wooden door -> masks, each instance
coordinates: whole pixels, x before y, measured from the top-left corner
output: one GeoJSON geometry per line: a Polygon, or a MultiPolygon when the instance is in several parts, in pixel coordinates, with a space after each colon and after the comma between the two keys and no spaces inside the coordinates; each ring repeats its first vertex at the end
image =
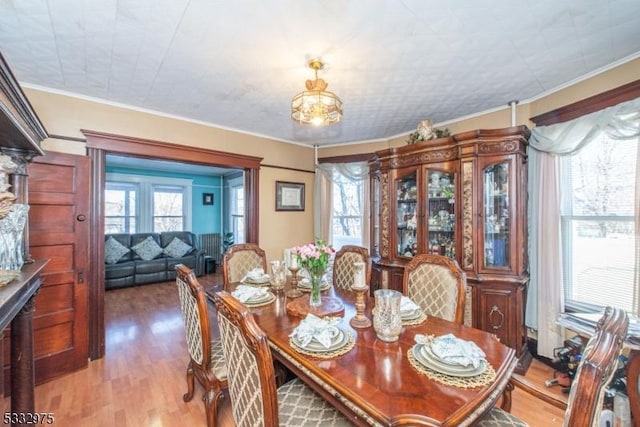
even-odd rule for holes
{"type": "Polygon", "coordinates": [[[42,274],[43,285],[35,300],[34,327],[35,371],[36,384],[78,370],[88,364],[87,272],[88,262],[90,164],[89,157],[48,152],[45,156],[38,158],[28,167],[29,203],[29,237],[30,253],[33,259],[50,259],[42,274]]]}

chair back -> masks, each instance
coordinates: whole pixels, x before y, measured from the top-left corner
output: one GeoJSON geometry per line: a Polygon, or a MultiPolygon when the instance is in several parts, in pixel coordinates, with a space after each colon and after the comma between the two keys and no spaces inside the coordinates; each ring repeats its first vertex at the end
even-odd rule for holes
{"type": "Polygon", "coordinates": [[[629,320],[625,311],[618,308],[607,307],[603,316],[597,324],[595,334],[591,337],[586,346],[576,372],[570,392],[563,427],[583,427],[587,426],[596,427],[600,425],[600,419],[606,387],[611,380],[616,370],[618,358],[622,349],[624,339],[627,334],[629,320]]]}
{"type": "Polygon", "coordinates": [[[279,426],[277,393],[275,379],[275,372],[266,334],[256,323],[252,314],[248,308],[225,291],[220,291],[214,295],[214,301],[216,308],[221,337],[222,345],[228,365],[227,375],[234,419],[236,427],[263,426],[274,427],[279,426]]]}
{"type": "Polygon", "coordinates": [[[333,284],[336,289],[350,290],[354,280],[354,262],[365,262],[365,279],[368,286],[370,284],[371,276],[371,260],[367,249],[363,247],[352,245],[344,245],[335,255],[333,266],[333,284]]]}
{"type": "Polygon", "coordinates": [[[258,245],[251,243],[244,243],[230,246],[225,253],[223,257],[223,275],[224,289],[227,290],[230,283],[238,282],[244,278],[248,272],[255,268],[261,268],[266,272],[268,272],[265,252],[258,245]]]}
{"type": "Polygon", "coordinates": [[[403,278],[403,293],[419,305],[425,314],[441,318],[461,324],[464,320],[464,311],[466,295],[466,275],[455,261],[441,255],[419,254],[412,259],[405,267],[403,278]]]}
{"type": "Polygon", "coordinates": [[[210,367],[211,357],[210,325],[206,295],[202,287],[195,276],[194,271],[184,265],[176,265],[176,282],[180,303],[181,310],[183,315],[187,344],[190,357],[193,363],[202,370],[206,370],[210,367]]]}

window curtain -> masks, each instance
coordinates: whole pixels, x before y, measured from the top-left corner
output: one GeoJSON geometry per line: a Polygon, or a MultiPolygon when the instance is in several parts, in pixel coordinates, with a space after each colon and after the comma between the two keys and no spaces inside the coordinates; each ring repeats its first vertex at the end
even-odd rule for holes
{"type": "Polygon", "coordinates": [[[316,165],[314,200],[314,230],[315,236],[327,242],[332,243],[331,238],[331,233],[333,209],[332,198],[333,184],[339,175],[341,175],[355,182],[362,181],[364,191],[362,205],[362,232],[363,246],[368,248],[370,240],[370,229],[369,225],[370,215],[369,185],[367,183],[369,176],[369,170],[367,162],[355,162],[353,163],[321,163],[316,165]]]}
{"type": "MultiPolygon", "coordinates": [[[[538,331],[538,354],[547,357],[553,357],[553,349],[562,346],[564,335],[562,330],[556,324],[557,315],[564,310],[564,296],[562,278],[562,257],[560,219],[561,198],[559,176],[559,156],[572,155],[593,141],[603,132],[612,139],[628,139],[640,137],[640,97],[564,123],[533,128],[529,143],[528,193],[530,197],[528,209],[530,279],[526,311],[526,325],[538,331]]],[[[636,196],[635,207],[636,229],[636,246],[635,250],[636,268],[640,265],[640,227],[640,172],[636,170],[636,196]]]]}

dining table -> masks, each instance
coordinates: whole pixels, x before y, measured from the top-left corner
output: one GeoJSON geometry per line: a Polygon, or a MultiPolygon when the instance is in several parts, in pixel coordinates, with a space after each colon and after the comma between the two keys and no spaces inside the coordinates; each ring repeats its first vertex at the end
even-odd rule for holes
{"type": "MultiPolygon", "coordinates": [[[[284,289],[271,292],[276,296],[269,303],[250,308],[258,325],[267,335],[274,359],[303,381],[358,426],[467,426],[475,423],[494,406],[509,385],[509,380],[517,362],[514,350],[501,343],[493,334],[432,316],[425,316],[421,323],[403,325],[398,341],[388,342],[379,339],[373,326],[358,329],[351,326],[350,321],[356,314],[356,296],[353,291],[330,288],[322,292],[322,297],[342,305],[343,309],[331,316],[341,318],[337,326],[350,335],[348,350],[326,356],[303,351],[292,343],[291,334],[307,313],[291,309],[291,305],[306,306],[304,298],[309,299],[309,292],[295,299],[289,298],[291,283],[290,278],[284,289]],[[415,357],[411,357],[417,334],[428,337],[440,337],[449,334],[474,343],[485,353],[488,373],[471,378],[459,378],[434,372],[417,363],[415,357]]],[[[365,292],[364,298],[365,308],[360,313],[371,319],[375,299],[365,292]]],[[[233,282],[226,290],[232,292],[238,284],[233,282]]],[[[210,298],[215,290],[207,290],[210,298]]]]}

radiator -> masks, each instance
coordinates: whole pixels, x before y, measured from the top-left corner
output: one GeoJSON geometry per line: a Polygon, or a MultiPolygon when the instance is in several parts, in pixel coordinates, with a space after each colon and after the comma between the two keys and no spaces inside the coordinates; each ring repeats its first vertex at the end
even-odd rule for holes
{"type": "Polygon", "coordinates": [[[200,235],[200,248],[205,251],[208,255],[212,256],[215,261],[216,261],[216,265],[220,266],[222,261],[221,240],[221,235],[218,233],[207,233],[200,235]]]}

